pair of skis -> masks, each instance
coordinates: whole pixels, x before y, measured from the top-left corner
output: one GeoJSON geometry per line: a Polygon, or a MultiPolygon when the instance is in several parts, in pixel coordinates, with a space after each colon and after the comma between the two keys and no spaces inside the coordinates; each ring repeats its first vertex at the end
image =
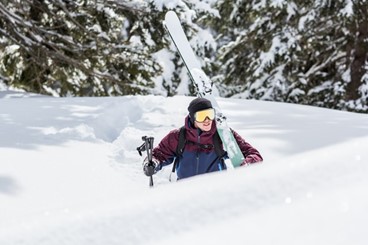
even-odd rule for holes
{"type": "Polygon", "coordinates": [[[165,16],[164,24],[184,63],[192,80],[197,88],[198,95],[207,99],[210,100],[216,112],[216,120],[217,130],[223,143],[225,150],[228,154],[231,163],[225,161],[227,168],[232,168],[240,166],[244,159],[244,157],[230,129],[227,124],[226,118],[222,112],[215,98],[212,94],[212,87],[213,83],[211,81],[202,69],[200,64],[193,51],[181,25],[179,18],[174,11],[168,11],[165,16]]]}

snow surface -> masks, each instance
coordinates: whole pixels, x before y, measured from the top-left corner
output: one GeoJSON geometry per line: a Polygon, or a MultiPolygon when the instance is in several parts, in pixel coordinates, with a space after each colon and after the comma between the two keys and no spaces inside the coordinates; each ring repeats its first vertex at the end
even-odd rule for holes
{"type": "Polygon", "coordinates": [[[368,240],[366,229],[368,218],[368,122],[367,115],[282,103],[218,98],[219,104],[228,117],[229,125],[260,151],[265,159],[263,163],[230,171],[204,175],[173,183],[168,182],[170,167],[154,176],[155,188],[148,188],[148,178],[142,174],[141,163],[144,158],[138,155],[136,148],[143,143],[141,135],[155,136],[155,146],[169,130],[180,127],[187,113],[186,108],[192,98],[182,96],[167,98],[156,96],[135,96],[100,98],[57,98],[2,91],[0,99],[0,245],[32,244],[36,245],[151,244],[299,244],[366,244],[368,240]]]}

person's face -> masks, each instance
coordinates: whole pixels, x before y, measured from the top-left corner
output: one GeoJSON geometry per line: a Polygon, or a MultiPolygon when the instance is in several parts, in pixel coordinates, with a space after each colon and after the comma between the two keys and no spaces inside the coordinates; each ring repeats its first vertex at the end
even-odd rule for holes
{"type": "Polygon", "coordinates": [[[203,131],[210,131],[212,126],[213,121],[215,117],[215,112],[213,108],[209,108],[211,109],[207,109],[196,112],[194,116],[195,118],[195,126],[203,131]]]}
{"type": "Polygon", "coordinates": [[[210,120],[208,117],[204,120],[206,121],[200,122],[195,121],[195,126],[203,131],[210,131],[212,126],[213,120],[210,120]]]}

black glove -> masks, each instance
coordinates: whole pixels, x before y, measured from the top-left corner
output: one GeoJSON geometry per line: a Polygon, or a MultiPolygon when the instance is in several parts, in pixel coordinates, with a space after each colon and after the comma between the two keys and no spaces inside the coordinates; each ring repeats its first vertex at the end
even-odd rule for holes
{"type": "Polygon", "coordinates": [[[156,159],[152,159],[152,161],[148,161],[148,159],[146,158],[143,163],[143,171],[146,176],[151,176],[157,172],[157,167],[159,163],[156,159]]]}

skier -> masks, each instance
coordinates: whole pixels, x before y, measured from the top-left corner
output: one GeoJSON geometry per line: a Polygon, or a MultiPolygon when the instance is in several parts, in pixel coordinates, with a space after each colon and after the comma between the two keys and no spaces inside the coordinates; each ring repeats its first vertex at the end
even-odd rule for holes
{"type": "MultiPolygon", "coordinates": [[[[180,129],[171,130],[161,141],[158,146],[153,149],[151,163],[146,158],[143,163],[143,170],[146,175],[149,176],[158,171],[164,166],[174,163],[173,171],[176,170],[178,179],[181,179],[201,174],[217,171],[225,170],[224,158],[228,158],[222,147],[222,143],[218,137],[215,119],[215,112],[210,101],[204,98],[195,98],[188,106],[189,115],[185,119],[185,133],[181,134],[180,129]],[[185,140],[185,144],[183,145],[183,149],[178,149],[179,146],[183,140],[185,140]],[[223,154],[218,153],[219,151],[216,147],[221,149],[223,154]],[[185,139],[182,139],[180,135],[185,135],[185,139]]],[[[262,157],[259,152],[242,138],[239,134],[232,130],[232,132],[245,158],[242,164],[242,166],[263,161],[262,157]]]]}

